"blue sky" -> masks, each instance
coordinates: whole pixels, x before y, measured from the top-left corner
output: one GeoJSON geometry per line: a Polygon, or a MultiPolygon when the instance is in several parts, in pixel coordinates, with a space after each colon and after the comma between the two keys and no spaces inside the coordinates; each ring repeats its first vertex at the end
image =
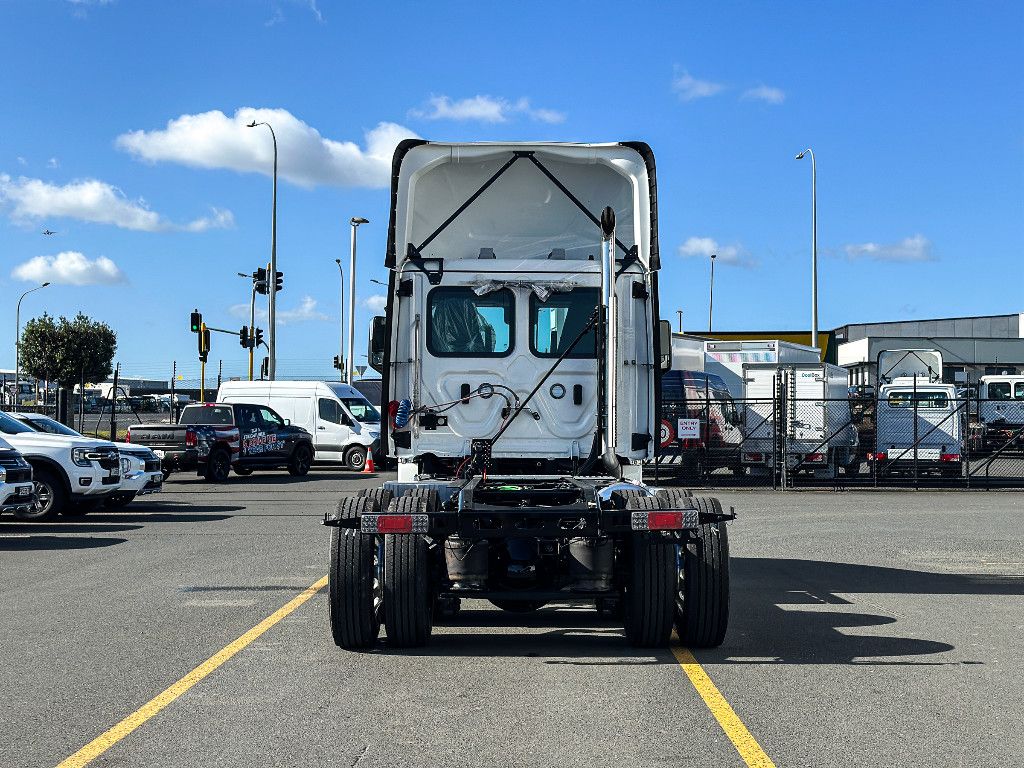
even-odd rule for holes
{"type": "MultiPolygon", "coordinates": [[[[384,271],[390,149],[405,134],[440,140],[646,140],[658,161],[663,314],[696,331],[707,326],[708,252],[717,251],[715,325],[721,329],[788,329],[809,327],[810,164],[793,156],[810,145],[818,158],[821,327],[861,321],[1024,311],[1020,265],[1024,244],[1024,3],[867,2],[713,3],[343,3],[278,0],[155,3],[136,0],[0,0],[0,40],[6,65],[0,88],[0,312],[13,323],[16,298],[36,280],[50,278],[56,284],[25,299],[21,316],[85,312],[114,326],[125,373],[161,374],[174,358],[186,369],[198,367],[187,313],[197,305],[210,325],[239,328],[249,287],[235,272],[250,272],[270,255],[270,135],[241,127],[253,108],[272,119],[281,143],[278,252],[287,287],[279,296],[279,375],[328,373],[337,347],[338,302],[337,257],[348,258],[348,218],[358,214],[372,221],[360,229],[357,347],[365,351],[365,329],[384,271]]],[[[245,353],[232,338],[218,337],[212,355],[230,374],[241,370],[245,353]]],[[[13,366],[13,343],[0,345],[0,368],[13,366]]]]}

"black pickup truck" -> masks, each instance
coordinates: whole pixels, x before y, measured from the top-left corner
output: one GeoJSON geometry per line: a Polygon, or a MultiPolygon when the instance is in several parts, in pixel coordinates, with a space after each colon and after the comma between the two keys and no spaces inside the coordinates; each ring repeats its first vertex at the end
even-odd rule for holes
{"type": "Polygon", "coordinates": [[[177,425],[155,423],[134,425],[129,430],[125,441],[150,447],[161,459],[165,479],[174,471],[193,470],[210,481],[221,482],[227,479],[231,469],[240,475],[250,475],[253,470],[286,467],[291,475],[300,476],[307,474],[313,461],[314,451],[312,436],[306,430],[292,425],[266,405],[208,403],[185,406],[177,425]]]}

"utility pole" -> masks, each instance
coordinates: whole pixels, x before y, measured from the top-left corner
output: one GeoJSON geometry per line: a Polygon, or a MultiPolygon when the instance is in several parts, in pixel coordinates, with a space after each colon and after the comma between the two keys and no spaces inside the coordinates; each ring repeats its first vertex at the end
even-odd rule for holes
{"type": "Polygon", "coordinates": [[[796,156],[797,161],[801,159],[806,155],[810,155],[812,172],[812,294],[811,299],[812,311],[811,346],[818,348],[818,308],[817,295],[818,291],[817,264],[816,205],[816,160],[812,149],[808,148],[796,156]]]}
{"type": "Polygon", "coordinates": [[[711,261],[710,283],[709,304],[709,311],[708,332],[711,333],[712,329],[713,305],[714,273],[714,265],[717,254],[712,253],[710,257],[711,261]]]}
{"type": "Polygon", "coordinates": [[[335,259],[339,272],[339,347],[338,366],[341,382],[345,383],[346,373],[346,368],[344,362],[345,356],[345,325],[344,288],[344,277],[342,264],[340,258],[335,259]]]}

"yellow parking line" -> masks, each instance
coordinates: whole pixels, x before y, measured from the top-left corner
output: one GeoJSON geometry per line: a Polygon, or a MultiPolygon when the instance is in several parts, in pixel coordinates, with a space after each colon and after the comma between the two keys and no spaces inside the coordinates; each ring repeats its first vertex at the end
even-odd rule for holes
{"type": "Polygon", "coordinates": [[[749,768],[775,768],[775,764],[763,750],[703,668],[688,649],[674,644],[671,651],[702,699],[749,768]]]}
{"type": "Polygon", "coordinates": [[[79,768],[88,764],[156,715],[174,701],[275,625],[309,600],[327,584],[328,580],[325,576],[218,652],[131,714],[60,763],[56,768],[79,768]]]}

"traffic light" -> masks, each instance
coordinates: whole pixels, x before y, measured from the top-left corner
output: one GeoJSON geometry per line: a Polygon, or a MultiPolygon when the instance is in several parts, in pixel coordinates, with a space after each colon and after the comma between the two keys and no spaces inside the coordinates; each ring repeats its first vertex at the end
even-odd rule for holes
{"type": "Polygon", "coordinates": [[[262,329],[256,328],[254,333],[253,342],[253,347],[258,347],[263,344],[263,339],[264,333],[262,329]]]}
{"type": "Polygon", "coordinates": [[[342,370],[342,362],[339,355],[335,355],[333,359],[333,366],[335,369],[342,370]]]}
{"type": "Polygon", "coordinates": [[[283,272],[277,271],[275,274],[275,292],[283,291],[283,272]]]}
{"type": "Polygon", "coordinates": [[[257,294],[265,295],[268,293],[267,274],[267,269],[260,267],[252,274],[255,290],[257,294]]]}
{"type": "Polygon", "coordinates": [[[199,347],[199,358],[201,362],[206,362],[208,358],[208,353],[210,349],[210,332],[203,322],[201,325],[201,329],[198,335],[199,347]]]}
{"type": "Polygon", "coordinates": [[[240,345],[244,348],[249,348],[249,330],[248,326],[243,325],[240,330],[239,335],[239,341],[240,345]]]}
{"type": "Polygon", "coordinates": [[[202,325],[202,315],[197,309],[191,312],[190,323],[191,333],[199,333],[202,325]]]}

